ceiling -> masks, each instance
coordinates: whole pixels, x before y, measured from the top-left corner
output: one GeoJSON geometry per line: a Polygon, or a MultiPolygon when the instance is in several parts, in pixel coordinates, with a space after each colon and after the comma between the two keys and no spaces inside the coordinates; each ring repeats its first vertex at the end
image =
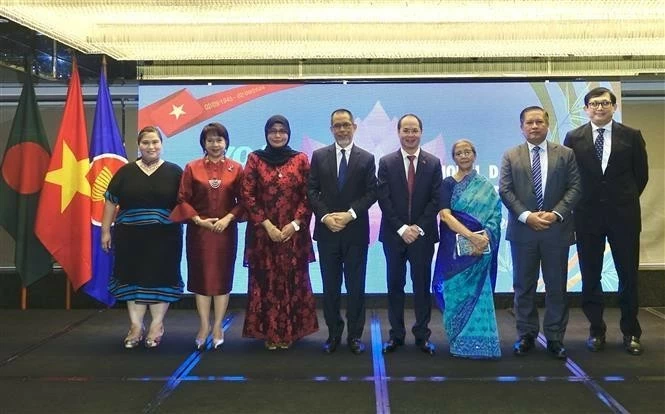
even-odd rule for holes
{"type": "MultiPolygon", "coordinates": [[[[185,68],[173,76],[195,76],[197,71],[208,78],[214,70],[208,66],[241,65],[248,69],[266,66],[282,67],[290,76],[302,74],[302,62],[340,62],[344,64],[372,61],[396,63],[501,61],[529,63],[534,59],[547,63],[566,61],[648,61],[641,70],[653,73],[664,73],[663,60],[665,53],[665,0],[536,0],[432,1],[291,0],[197,1],[158,0],[146,1],[104,0],[0,0],[0,15],[87,54],[103,54],[120,61],[139,61],[139,72],[150,74],[149,66],[185,68]]],[[[265,76],[266,69],[259,69],[256,76],[265,76]]],[[[232,70],[221,70],[226,77],[232,70]]],[[[500,72],[510,71],[510,64],[500,72]]]]}

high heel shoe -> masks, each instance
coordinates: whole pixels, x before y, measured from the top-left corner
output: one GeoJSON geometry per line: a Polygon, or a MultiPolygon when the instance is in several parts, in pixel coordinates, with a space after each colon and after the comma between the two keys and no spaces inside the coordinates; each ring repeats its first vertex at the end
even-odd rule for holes
{"type": "Polygon", "coordinates": [[[195,338],[195,349],[200,351],[203,350],[204,350],[206,341],[207,338],[199,339],[201,338],[195,338]]]}
{"type": "Polygon", "coordinates": [[[160,332],[158,336],[154,337],[155,338],[146,337],[145,342],[145,347],[148,348],[155,348],[160,345],[161,342],[164,334],[164,328],[162,327],[160,332]]]}
{"type": "Polygon", "coordinates": [[[213,349],[217,350],[218,349],[224,344],[224,339],[223,337],[221,338],[213,338],[213,349]]]}
{"type": "Polygon", "coordinates": [[[130,328],[126,337],[124,340],[124,347],[127,349],[132,349],[137,347],[143,339],[144,329],[145,328],[141,327],[137,336],[132,335],[132,329],[130,328]]]}
{"type": "Polygon", "coordinates": [[[195,339],[195,348],[200,351],[205,349],[205,345],[207,341],[207,339],[210,334],[210,329],[208,329],[204,330],[200,328],[195,339]]]}

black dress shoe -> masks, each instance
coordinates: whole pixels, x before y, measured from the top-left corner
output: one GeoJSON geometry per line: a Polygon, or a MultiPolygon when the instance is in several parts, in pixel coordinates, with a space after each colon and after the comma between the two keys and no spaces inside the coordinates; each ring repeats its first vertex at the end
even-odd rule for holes
{"type": "Polygon", "coordinates": [[[641,355],[643,352],[639,338],[634,336],[623,336],[623,342],[624,348],[628,353],[632,355],[637,356],[641,355]]]}
{"type": "Polygon", "coordinates": [[[357,355],[362,354],[365,350],[365,346],[361,340],[357,338],[353,338],[355,339],[350,339],[348,342],[348,346],[351,352],[357,355]]]}
{"type": "Polygon", "coordinates": [[[515,355],[520,356],[526,355],[530,350],[534,348],[535,344],[535,340],[533,336],[529,335],[523,335],[514,343],[513,347],[513,351],[515,355]]]}
{"type": "Polygon", "coordinates": [[[606,341],[605,335],[595,336],[591,335],[586,341],[586,346],[589,351],[593,352],[597,352],[603,350],[605,345],[606,341]]]}
{"type": "Polygon", "coordinates": [[[383,348],[383,353],[390,353],[396,351],[398,347],[403,345],[404,344],[403,340],[393,339],[388,340],[390,341],[384,343],[383,348]]]}
{"type": "Polygon", "coordinates": [[[568,357],[567,356],[566,350],[562,342],[558,341],[548,341],[547,344],[547,351],[556,358],[559,359],[564,360],[568,357]]]}
{"type": "Polygon", "coordinates": [[[330,354],[336,351],[337,347],[340,343],[340,339],[341,338],[338,337],[334,338],[328,338],[324,344],[323,348],[324,352],[330,354]]]}
{"type": "Polygon", "coordinates": [[[433,344],[429,341],[425,341],[419,345],[420,349],[425,353],[429,354],[430,356],[434,356],[435,354],[435,345],[433,344]]]}

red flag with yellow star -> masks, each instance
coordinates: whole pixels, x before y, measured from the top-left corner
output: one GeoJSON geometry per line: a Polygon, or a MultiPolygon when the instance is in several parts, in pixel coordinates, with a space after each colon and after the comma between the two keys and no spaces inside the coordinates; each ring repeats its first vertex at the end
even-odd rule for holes
{"type": "Polygon", "coordinates": [[[62,267],[76,291],[91,279],[91,232],[90,228],[91,212],[91,186],[86,176],[90,167],[86,123],[80,81],[76,61],[74,61],[62,120],[46,175],[38,206],[35,230],[37,237],[62,267]]]}

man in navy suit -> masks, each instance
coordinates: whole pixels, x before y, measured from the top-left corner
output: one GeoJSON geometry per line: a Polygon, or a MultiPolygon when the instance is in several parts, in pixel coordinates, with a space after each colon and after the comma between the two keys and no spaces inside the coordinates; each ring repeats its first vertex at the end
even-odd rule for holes
{"type": "Polygon", "coordinates": [[[573,220],[571,214],[581,195],[581,182],[574,154],[570,149],[546,140],[549,124],[549,116],[542,107],[532,106],[524,109],[520,114],[520,123],[525,142],[505,152],[502,161],[499,185],[499,194],[509,213],[506,237],[510,242],[513,267],[514,307],[518,337],[513,347],[514,354],[519,356],[526,355],[534,346],[540,327],[538,313],[534,300],[541,267],[546,293],[546,307],[543,322],[543,331],[547,341],[547,350],[557,359],[567,359],[567,354],[563,342],[568,320],[567,293],[567,282],[569,247],[573,241],[573,220]]]}
{"type": "Polygon", "coordinates": [[[335,140],[335,144],[313,151],[308,186],[309,200],[316,216],[314,238],[317,242],[323,284],[324,304],[324,317],[330,334],[324,345],[324,352],[333,353],[339,344],[344,327],[344,321],[340,314],[341,286],[343,275],[347,294],[347,344],[353,354],[361,354],[366,349],[361,339],[365,322],[365,305],[364,300],[367,258],[369,238],[369,221],[368,210],[376,201],[375,157],[353,143],[353,136],[357,128],[351,112],[346,109],[337,109],[331,115],[331,131],[335,140]]]}
{"type": "Polygon", "coordinates": [[[405,336],[404,309],[406,274],[406,263],[410,263],[410,273],[413,287],[416,322],[412,328],[416,344],[424,352],[434,356],[435,347],[429,340],[431,332],[428,326],[431,315],[431,266],[435,243],[439,240],[437,217],[439,209],[442,172],[440,160],[435,156],[422,150],[420,143],[422,132],[422,122],[416,115],[408,114],[401,117],[397,125],[401,148],[397,151],[381,158],[379,163],[378,178],[378,199],[382,214],[379,239],[382,243],[386,261],[389,309],[390,337],[383,347],[383,353],[392,352],[404,344],[405,336]]]}
{"type": "Polygon", "coordinates": [[[620,326],[625,350],[632,355],[639,355],[643,352],[640,342],[641,328],[637,318],[638,310],[638,299],[637,284],[641,225],[640,196],[648,182],[648,168],[645,142],[640,131],[613,121],[613,115],[617,107],[615,95],[607,88],[595,88],[584,96],[585,110],[591,122],[567,133],[564,144],[574,150],[582,180],[583,190],[582,198],[574,212],[577,237],[577,246],[582,279],[583,310],[590,323],[590,335],[586,343],[588,349],[595,352],[603,349],[605,344],[606,325],[603,319],[603,293],[601,279],[606,238],[610,245],[618,277],[621,314],[620,326]]]}

